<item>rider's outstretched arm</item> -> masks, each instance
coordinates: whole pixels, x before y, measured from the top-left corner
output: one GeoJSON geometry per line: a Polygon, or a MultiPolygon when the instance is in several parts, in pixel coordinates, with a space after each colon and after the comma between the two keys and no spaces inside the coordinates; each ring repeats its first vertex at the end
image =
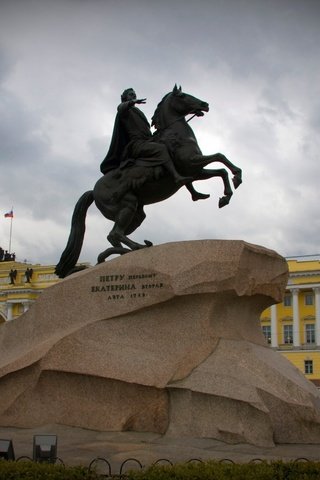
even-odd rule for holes
{"type": "Polygon", "coordinates": [[[124,113],[134,106],[136,104],[142,104],[146,103],[146,98],[142,98],[144,99],[134,99],[120,103],[117,109],[120,114],[124,113]]]}

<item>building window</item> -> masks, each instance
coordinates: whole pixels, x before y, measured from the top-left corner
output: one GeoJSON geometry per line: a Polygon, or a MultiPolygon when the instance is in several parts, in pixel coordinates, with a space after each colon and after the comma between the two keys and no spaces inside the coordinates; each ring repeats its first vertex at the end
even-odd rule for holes
{"type": "Polygon", "coordinates": [[[286,294],[284,298],[284,306],[288,307],[292,306],[292,298],[291,294],[286,294]]]}
{"type": "Polygon", "coordinates": [[[306,324],[305,327],[305,341],[308,345],[309,344],[315,343],[315,324],[306,324]]]}
{"type": "Polygon", "coordinates": [[[265,326],[262,326],[262,331],[265,338],[268,344],[271,344],[271,326],[269,325],[265,326]]]}
{"type": "Polygon", "coordinates": [[[305,296],[305,305],[312,305],[314,304],[313,297],[313,293],[306,293],[305,296]]]}
{"type": "Polygon", "coordinates": [[[283,331],[284,343],[287,344],[292,344],[293,342],[293,325],[284,325],[283,327],[283,331]]]}
{"type": "Polygon", "coordinates": [[[313,374],[313,360],[305,360],[304,363],[304,370],[305,374],[313,374]]]}

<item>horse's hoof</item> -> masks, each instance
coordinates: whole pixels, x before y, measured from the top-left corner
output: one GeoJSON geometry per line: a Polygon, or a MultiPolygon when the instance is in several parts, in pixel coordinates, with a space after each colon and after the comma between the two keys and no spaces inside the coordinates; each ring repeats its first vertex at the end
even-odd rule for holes
{"type": "Polygon", "coordinates": [[[229,196],[225,196],[220,198],[219,199],[219,208],[221,208],[229,204],[230,198],[229,196]]]}
{"type": "Polygon", "coordinates": [[[199,192],[195,192],[197,193],[192,194],[192,200],[195,201],[208,199],[210,196],[210,194],[203,194],[199,192]]]}
{"type": "Polygon", "coordinates": [[[106,258],[107,258],[112,255],[116,254],[123,255],[123,254],[131,252],[131,249],[126,248],[121,246],[122,247],[111,247],[100,253],[97,259],[97,264],[100,264],[105,262],[106,258]]]}
{"type": "Polygon", "coordinates": [[[236,174],[232,179],[233,184],[235,189],[237,189],[242,182],[241,173],[240,174],[236,174]]]}
{"type": "Polygon", "coordinates": [[[144,241],[146,247],[150,247],[154,245],[153,244],[151,241],[145,240],[144,241]]]}

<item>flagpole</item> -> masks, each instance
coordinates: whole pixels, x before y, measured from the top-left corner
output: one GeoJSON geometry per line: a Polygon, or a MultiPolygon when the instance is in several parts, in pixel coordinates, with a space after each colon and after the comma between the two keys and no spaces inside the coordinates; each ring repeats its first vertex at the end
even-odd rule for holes
{"type": "MultiPolygon", "coordinates": [[[[9,255],[11,252],[11,248],[12,232],[12,228],[13,218],[13,214],[11,217],[10,228],[9,243],[9,255]]],[[[11,211],[12,213],[13,211],[13,205],[11,211]]]]}

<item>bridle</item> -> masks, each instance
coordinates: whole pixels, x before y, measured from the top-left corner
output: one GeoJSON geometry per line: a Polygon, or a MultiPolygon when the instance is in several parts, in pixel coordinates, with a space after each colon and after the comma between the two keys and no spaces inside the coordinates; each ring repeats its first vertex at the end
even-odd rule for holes
{"type": "MultiPolygon", "coordinates": [[[[185,115],[179,117],[172,122],[166,126],[162,128],[158,128],[155,130],[159,133],[163,132],[164,131],[170,127],[177,122],[185,118],[185,115]]],[[[198,114],[194,113],[190,118],[185,121],[188,122],[189,122],[198,114]]]]}

